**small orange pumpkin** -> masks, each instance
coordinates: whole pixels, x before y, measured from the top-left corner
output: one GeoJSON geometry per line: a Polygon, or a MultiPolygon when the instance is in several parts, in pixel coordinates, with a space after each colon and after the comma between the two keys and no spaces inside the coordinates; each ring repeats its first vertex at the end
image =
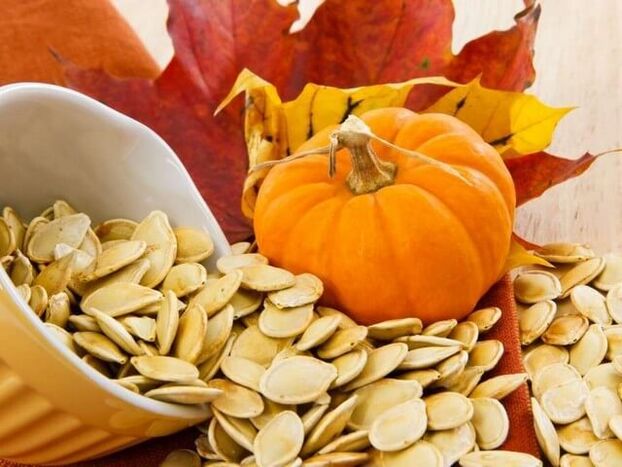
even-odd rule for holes
{"type": "Polygon", "coordinates": [[[254,218],[254,227],[259,250],[274,264],[296,272],[313,272],[325,282],[323,304],[339,308],[360,323],[369,324],[389,319],[417,316],[425,322],[464,317],[502,273],[510,243],[515,205],[515,193],[512,179],[499,154],[470,127],[453,117],[442,114],[417,114],[404,108],[386,108],[365,113],[361,118],[351,117],[337,130],[328,127],[308,140],[289,161],[271,168],[259,191],[254,218]],[[330,158],[317,153],[329,152],[329,142],[333,150],[330,158]]]}

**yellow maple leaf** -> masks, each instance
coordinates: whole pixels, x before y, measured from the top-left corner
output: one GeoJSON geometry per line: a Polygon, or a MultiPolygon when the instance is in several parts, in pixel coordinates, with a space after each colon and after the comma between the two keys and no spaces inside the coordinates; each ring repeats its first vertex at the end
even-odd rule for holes
{"type": "MultiPolygon", "coordinates": [[[[432,77],[418,78],[398,83],[392,83],[345,89],[308,83],[296,99],[287,103],[282,102],[275,87],[246,68],[239,75],[230,92],[216,110],[218,112],[240,93],[246,92],[245,135],[250,168],[261,163],[282,158],[295,152],[298,147],[317,132],[328,126],[342,123],[349,114],[359,115],[373,109],[397,106],[403,106],[412,88],[417,85],[426,84],[445,86],[457,86],[457,84],[441,77],[432,77]]],[[[246,179],[243,187],[242,210],[247,217],[252,217],[258,186],[267,173],[268,169],[250,173],[246,179]]]]}
{"type": "Polygon", "coordinates": [[[511,270],[522,266],[535,265],[539,265],[547,267],[555,267],[546,260],[525,249],[516,239],[513,233],[509,251],[504,269],[505,273],[511,270]]]}
{"type": "Polygon", "coordinates": [[[518,154],[526,154],[540,151],[549,146],[554,129],[561,118],[573,108],[556,108],[545,105],[534,96],[521,93],[488,89],[481,86],[478,79],[464,86],[457,87],[446,94],[424,112],[438,112],[452,115],[468,124],[501,153],[511,149],[518,154]]]}

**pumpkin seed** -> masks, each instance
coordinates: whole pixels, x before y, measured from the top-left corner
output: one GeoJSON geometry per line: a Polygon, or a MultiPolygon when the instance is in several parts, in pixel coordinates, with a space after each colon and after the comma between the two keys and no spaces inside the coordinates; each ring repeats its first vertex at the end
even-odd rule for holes
{"type": "Polygon", "coordinates": [[[267,299],[264,303],[264,310],[260,313],[258,324],[262,333],[270,337],[279,338],[293,337],[303,333],[313,320],[313,306],[312,304],[283,309],[278,308],[267,299]]]}
{"type": "Polygon", "coordinates": [[[604,329],[604,333],[607,340],[607,352],[606,357],[608,360],[612,360],[618,355],[622,355],[622,327],[613,326],[615,327],[609,327],[604,329]]]}
{"type": "Polygon", "coordinates": [[[381,451],[398,451],[406,448],[420,439],[426,431],[426,425],[427,421],[426,412],[426,404],[420,399],[415,398],[397,405],[385,411],[376,418],[372,424],[369,433],[369,439],[372,446],[381,451]]]}
{"type": "Polygon", "coordinates": [[[177,330],[172,349],[172,355],[176,357],[191,363],[196,363],[203,348],[205,338],[208,328],[208,320],[207,315],[200,305],[196,305],[187,309],[179,320],[177,330]]]}
{"type": "Polygon", "coordinates": [[[62,292],[58,294],[52,295],[49,299],[45,313],[45,321],[54,324],[63,328],[67,327],[68,320],[71,312],[69,299],[66,293],[62,292]]]}
{"type": "MultiPolygon", "coordinates": [[[[318,405],[314,405],[304,413],[301,419],[303,423],[304,431],[305,435],[309,433],[317,424],[329,408],[329,404],[324,404],[318,405]]],[[[267,401],[273,404],[273,402],[267,401]]]]}
{"type": "Polygon", "coordinates": [[[367,328],[363,326],[350,327],[352,328],[341,329],[336,332],[324,343],[317,349],[317,355],[323,359],[332,359],[340,356],[352,350],[367,337],[367,328]]]}
{"type": "Polygon", "coordinates": [[[471,393],[470,398],[493,398],[499,400],[504,398],[526,382],[528,378],[527,373],[519,373],[515,374],[509,374],[497,376],[489,379],[477,385],[471,393]]]}
{"type": "MultiPolygon", "coordinates": [[[[434,369],[424,369],[422,370],[414,370],[402,373],[396,377],[399,379],[408,380],[412,380],[416,381],[424,388],[425,388],[436,382],[440,380],[441,375],[440,372],[434,369]]],[[[335,364],[335,360],[331,363],[335,364]]]]}
{"type": "Polygon", "coordinates": [[[483,367],[467,367],[455,381],[446,381],[445,384],[446,389],[450,391],[457,392],[463,395],[468,396],[479,383],[485,371],[483,367]]]}
{"type": "Polygon", "coordinates": [[[224,358],[221,364],[221,370],[227,378],[241,385],[258,392],[260,391],[259,386],[259,382],[265,371],[264,367],[250,360],[241,357],[229,356],[224,358]]]}
{"type": "Polygon", "coordinates": [[[86,232],[84,239],[78,248],[86,254],[94,258],[96,258],[100,256],[102,252],[101,242],[90,227],[86,232]]]}
{"type": "Polygon", "coordinates": [[[62,343],[74,353],[78,353],[77,349],[74,344],[75,333],[73,339],[71,334],[64,329],[54,324],[50,323],[44,323],[44,328],[50,332],[54,337],[56,339],[62,343]]]}
{"type": "Polygon", "coordinates": [[[234,295],[240,286],[242,278],[242,273],[237,270],[233,270],[217,280],[207,282],[203,289],[192,297],[188,305],[201,305],[210,317],[227,305],[234,295]]]}
{"type": "Polygon", "coordinates": [[[132,220],[120,218],[111,219],[104,222],[95,227],[94,231],[102,243],[104,242],[116,240],[129,240],[132,236],[136,227],[138,224],[132,220]]]}
{"type": "Polygon", "coordinates": [[[35,272],[33,266],[29,259],[18,250],[15,253],[15,258],[12,262],[10,273],[10,278],[14,285],[18,286],[24,284],[30,285],[34,282],[35,272]]]}
{"type": "Polygon", "coordinates": [[[73,248],[78,248],[82,244],[90,225],[90,218],[82,213],[72,215],[64,216],[47,223],[42,223],[32,235],[27,246],[27,255],[31,260],[44,263],[54,260],[54,249],[57,244],[62,243],[66,244],[73,248]]]}
{"type": "Polygon", "coordinates": [[[592,446],[600,440],[593,433],[591,423],[587,417],[583,417],[580,419],[567,425],[558,428],[557,433],[560,445],[566,451],[573,454],[587,454],[592,446]]]}
{"type": "Polygon", "coordinates": [[[523,364],[529,376],[529,379],[533,381],[537,370],[553,363],[568,363],[569,359],[569,353],[565,348],[546,344],[540,344],[528,351],[523,356],[523,364]]]}
{"type": "Polygon", "coordinates": [[[230,335],[233,323],[233,309],[229,304],[226,307],[210,319],[208,321],[204,339],[203,347],[196,362],[203,363],[218,352],[225,344],[230,335]]]}
{"type": "Polygon", "coordinates": [[[269,293],[268,297],[273,304],[279,308],[291,308],[311,304],[317,301],[323,293],[323,285],[320,279],[312,274],[306,273],[295,276],[295,283],[292,287],[269,293]]]}
{"type": "Polygon", "coordinates": [[[318,451],[318,454],[326,454],[334,452],[358,452],[367,449],[370,445],[368,431],[364,430],[361,430],[353,432],[340,436],[326,445],[318,451]]]}
{"type": "Polygon", "coordinates": [[[613,433],[609,428],[609,419],[614,415],[622,414],[622,403],[616,392],[609,388],[600,386],[591,390],[585,402],[585,410],[592,427],[592,431],[598,439],[606,439],[612,437],[613,433]]]}
{"type": "Polygon", "coordinates": [[[557,433],[553,424],[536,399],[532,397],[531,400],[531,406],[533,413],[533,423],[536,434],[541,450],[552,465],[559,465],[559,455],[560,457],[559,440],[557,437],[557,433]]]}
{"type": "Polygon", "coordinates": [[[552,422],[560,424],[572,423],[585,415],[585,409],[584,405],[589,393],[589,390],[583,381],[574,381],[549,389],[541,395],[541,400],[542,408],[552,422]]]}
{"type": "Polygon", "coordinates": [[[598,324],[611,324],[612,320],[608,312],[604,296],[594,289],[586,285],[578,285],[571,290],[570,297],[573,304],[578,311],[591,321],[598,324]]]}
{"type": "Polygon", "coordinates": [[[367,357],[367,361],[361,373],[345,386],[344,391],[350,391],[366,385],[382,378],[396,369],[404,360],[408,352],[408,347],[402,343],[392,343],[378,348],[369,353],[367,357]]]}
{"type": "Polygon", "coordinates": [[[265,264],[257,264],[243,267],[239,270],[243,273],[242,286],[249,289],[265,292],[274,291],[291,287],[296,284],[296,279],[294,275],[286,270],[265,264]]]}
{"type": "Polygon", "coordinates": [[[622,283],[613,286],[608,292],[606,298],[606,302],[609,313],[615,322],[619,324],[622,323],[622,283]]]}
{"type": "Polygon", "coordinates": [[[194,365],[179,359],[173,357],[163,356],[135,356],[131,358],[131,363],[142,376],[161,381],[183,383],[191,382],[199,378],[199,371],[194,365]]]}
{"type": "Polygon", "coordinates": [[[569,364],[557,363],[540,368],[532,381],[532,390],[536,398],[540,398],[547,390],[561,386],[565,384],[577,381],[581,381],[581,376],[577,370],[569,364]]]}
{"type": "Polygon", "coordinates": [[[488,307],[486,308],[480,309],[473,312],[467,316],[467,320],[476,324],[480,333],[483,333],[489,330],[498,322],[502,315],[501,309],[497,307],[488,307]]]}
{"type": "Polygon", "coordinates": [[[232,254],[234,255],[238,255],[246,253],[249,253],[251,249],[251,244],[252,243],[243,241],[241,242],[237,242],[231,245],[230,244],[232,254]]]}
{"type": "Polygon", "coordinates": [[[207,436],[203,438],[203,446],[198,446],[199,438],[194,442],[197,446],[197,452],[200,453],[199,448],[201,448],[208,457],[219,461],[224,460],[231,462],[239,462],[246,455],[247,451],[237,444],[227,433],[214,417],[210,421],[207,436]]]}
{"type": "Polygon", "coordinates": [[[481,449],[491,450],[497,448],[506,441],[509,431],[509,419],[506,411],[502,404],[497,400],[492,398],[472,398],[473,414],[471,421],[476,433],[476,442],[481,449]]]}
{"type": "Polygon", "coordinates": [[[341,320],[339,327],[341,329],[349,328],[358,326],[358,324],[348,316],[340,311],[330,307],[318,306],[316,312],[321,316],[339,316],[341,320]]]}
{"type": "Polygon", "coordinates": [[[208,258],[214,251],[214,245],[210,236],[207,232],[192,228],[184,227],[178,227],[173,230],[178,247],[176,257],[176,262],[180,263],[193,262],[201,262],[208,258]]]}
{"type": "Polygon", "coordinates": [[[229,355],[234,344],[238,336],[231,334],[220,351],[198,366],[200,373],[200,379],[207,381],[213,377],[219,369],[224,358],[229,355]]]}
{"type": "Polygon", "coordinates": [[[419,318],[410,317],[408,318],[389,320],[368,326],[368,334],[370,338],[381,340],[393,340],[399,337],[421,333],[423,325],[419,318]]]}
{"type": "Polygon", "coordinates": [[[341,319],[337,316],[325,316],[319,318],[314,321],[307,327],[295,346],[298,350],[303,351],[308,350],[323,343],[331,337],[337,329],[341,319]]]}
{"type": "Polygon", "coordinates": [[[476,343],[478,339],[479,335],[479,330],[478,325],[471,321],[464,321],[459,323],[451,332],[448,337],[453,340],[461,342],[464,348],[468,352],[470,352],[476,343]]]}
{"type": "Polygon", "coordinates": [[[185,449],[181,449],[170,452],[164,460],[160,465],[160,467],[201,467],[201,460],[197,453],[193,451],[185,449]]]}
{"type": "Polygon", "coordinates": [[[94,317],[87,315],[82,314],[78,315],[73,315],[69,316],[68,320],[77,331],[81,331],[86,332],[90,331],[93,332],[101,333],[101,329],[97,323],[94,317]]]}
{"type": "Polygon", "coordinates": [[[615,414],[610,417],[609,422],[609,428],[612,432],[618,439],[622,439],[622,415],[620,414],[615,414]]]}
{"type": "Polygon", "coordinates": [[[221,396],[222,392],[216,389],[196,386],[192,386],[176,385],[177,386],[160,387],[146,392],[144,396],[165,402],[194,405],[195,404],[202,404],[212,402],[216,399],[221,396]]]}
{"type": "Polygon", "coordinates": [[[614,286],[622,282],[622,256],[615,254],[608,254],[603,257],[605,263],[605,267],[598,277],[594,278],[593,284],[595,287],[605,292],[609,290],[614,286]]]}
{"type": "Polygon", "coordinates": [[[94,369],[108,378],[112,378],[112,374],[109,367],[107,363],[100,360],[90,354],[86,354],[80,359],[94,369]]]}
{"type": "Polygon", "coordinates": [[[32,219],[28,225],[24,237],[23,244],[22,248],[24,252],[28,253],[28,247],[32,238],[37,231],[45,225],[49,223],[49,219],[40,216],[32,219]]]}
{"type": "Polygon", "coordinates": [[[564,454],[560,459],[560,467],[593,467],[593,465],[589,458],[585,456],[580,456],[569,454],[564,454]]]}
{"type": "Polygon", "coordinates": [[[176,237],[171,228],[166,214],[160,211],[153,211],[146,217],[135,228],[130,240],[141,240],[145,242],[147,246],[147,252],[144,257],[150,261],[150,267],[141,280],[141,284],[147,287],[154,287],[160,283],[166,276],[175,261],[177,252],[177,242],[176,237]]]}
{"type": "Polygon", "coordinates": [[[425,328],[422,332],[423,335],[443,337],[447,337],[451,332],[458,324],[457,320],[453,319],[449,319],[432,323],[425,328]]]}
{"type": "Polygon", "coordinates": [[[480,366],[486,371],[488,371],[495,367],[503,355],[504,351],[504,347],[502,342],[497,340],[484,340],[478,342],[474,347],[469,354],[469,359],[468,366],[480,366]]]}
{"type": "Polygon", "coordinates": [[[56,261],[54,261],[47,265],[35,278],[33,282],[34,286],[40,285],[46,289],[48,295],[53,295],[63,291],[69,283],[73,272],[73,267],[74,255],[70,254],[56,261]]]}
{"type": "Polygon", "coordinates": [[[337,370],[338,376],[332,383],[331,388],[335,388],[345,385],[359,376],[365,367],[368,359],[368,353],[361,349],[356,349],[343,355],[332,361],[331,364],[335,366],[337,370]]]}
{"type": "Polygon", "coordinates": [[[410,350],[412,350],[424,347],[449,347],[458,346],[462,347],[462,342],[447,338],[435,336],[414,335],[397,338],[396,342],[403,342],[407,344],[410,350]]]}
{"type": "Polygon", "coordinates": [[[48,305],[48,294],[45,288],[40,285],[33,285],[30,289],[29,305],[36,315],[40,317],[42,316],[48,305]]]}
{"type": "Polygon", "coordinates": [[[355,394],[347,399],[334,409],[326,414],[322,418],[312,430],[306,438],[301,451],[302,456],[307,456],[316,452],[339,436],[345,428],[348,421],[358,402],[358,396],[355,394]]]}
{"type": "Polygon", "coordinates": [[[566,316],[555,318],[544,334],[541,337],[543,342],[554,345],[570,345],[576,343],[585,333],[589,326],[588,319],[581,315],[570,315],[566,316]]]}
{"type": "Polygon", "coordinates": [[[521,302],[527,304],[533,304],[541,301],[557,299],[562,292],[562,286],[559,279],[554,275],[546,271],[535,270],[522,274],[518,275],[514,281],[514,291],[516,299],[521,302]]]}
{"type": "Polygon", "coordinates": [[[22,284],[22,285],[16,287],[16,289],[19,294],[27,304],[30,300],[32,294],[31,291],[31,287],[26,284],[22,284]]]}
{"type": "Polygon", "coordinates": [[[205,285],[207,278],[207,272],[204,266],[198,263],[183,263],[172,267],[164,279],[162,286],[162,291],[165,292],[169,290],[173,291],[178,298],[186,296],[198,290],[205,285]]]}
{"type": "Polygon", "coordinates": [[[564,298],[568,296],[572,288],[578,285],[586,284],[590,282],[602,272],[605,266],[605,262],[603,258],[592,258],[579,263],[560,277],[560,283],[562,286],[562,291],[560,297],[564,298]]]}
{"type": "Polygon", "coordinates": [[[612,440],[604,440],[599,442],[592,446],[589,453],[589,457],[595,467],[616,467],[622,465],[622,441],[615,439],[617,440],[610,439],[612,440]]]}
{"type": "Polygon", "coordinates": [[[134,375],[128,376],[120,379],[117,381],[122,381],[133,384],[137,386],[141,392],[144,392],[155,388],[156,387],[161,385],[161,382],[150,378],[145,377],[141,375],[134,375]]]}
{"type": "Polygon", "coordinates": [[[458,427],[448,430],[427,432],[423,439],[437,446],[443,457],[443,463],[445,467],[449,467],[456,462],[464,455],[473,449],[476,443],[476,438],[475,431],[470,423],[466,423],[458,427]]]}
{"type": "Polygon", "coordinates": [[[24,250],[24,240],[26,229],[24,225],[22,220],[15,210],[10,207],[6,206],[2,212],[2,217],[9,229],[12,231],[15,242],[15,246],[16,250],[24,250]]]}
{"type": "Polygon", "coordinates": [[[261,467],[269,467],[279,465],[285,465],[295,459],[303,446],[304,436],[304,428],[301,420],[295,412],[291,411],[283,411],[272,419],[271,421],[258,432],[253,445],[253,450],[257,464],[261,467]]]}
{"type": "Polygon", "coordinates": [[[424,399],[426,408],[429,429],[434,430],[446,430],[458,427],[470,421],[473,415],[473,406],[470,400],[461,394],[447,391],[449,392],[442,392],[429,396],[424,399]]]}
{"type": "Polygon", "coordinates": [[[176,336],[179,324],[179,313],[177,307],[177,299],[174,293],[170,290],[165,293],[164,300],[161,301],[156,321],[156,335],[158,343],[159,351],[161,355],[167,355],[170,351],[176,336]]]}
{"type": "Polygon", "coordinates": [[[97,258],[93,270],[80,276],[80,279],[84,281],[91,281],[106,276],[115,272],[132,263],[141,257],[145,252],[147,245],[143,240],[123,240],[102,252],[97,258]]]}
{"type": "Polygon", "coordinates": [[[576,308],[569,297],[565,299],[557,301],[557,309],[555,317],[570,315],[577,315],[582,314],[576,308]]]}
{"type": "Polygon", "coordinates": [[[83,299],[80,306],[84,313],[89,314],[89,310],[94,308],[99,310],[114,317],[131,313],[151,304],[158,302],[162,299],[162,294],[158,291],[137,284],[120,282],[109,285],[96,290],[83,299]]]}
{"type": "Polygon", "coordinates": [[[238,289],[228,303],[234,308],[234,318],[235,320],[249,315],[257,310],[263,302],[263,298],[262,294],[255,291],[242,289],[238,289]]]}
{"type": "Polygon", "coordinates": [[[207,383],[210,388],[220,389],[223,393],[212,402],[212,406],[224,414],[238,418],[251,418],[260,415],[264,409],[264,403],[260,396],[255,392],[244,387],[223,379],[213,379],[207,383]]]}
{"type": "Polygon", "coordinates": [[[89,353],[103,361],[112,362],[122,364],[126,363],[128,359],[127,357],[114,342],[104,335],[94,332],[77,332],[73,334],[73,339],[75,343],[89,353]]]}
{"type": "Polygon", "coordinates": [[[328,466],[335,467],[345,467],[364,464],[369,458],[369,454],[357,452],[334,452],[326,454],[318,455],[305,459],[304,464],[303,462],[304,467],[324,467],[328,466]]]}
{"type": "Polygon", "coordinates": [[[461,467],[495,467],[499,466],[510,467],[542,467],[542,462],[538,459],[530,454],[519,452],[499,450],[491,451],[474,451],[466,454],[459,458],[459,462],[461,467]]]}
{"type": "Polygon", "coordinates": [[[592,368],[588,371],[584,377],[585,382],[590,390],[596,387],[605,386],[615,390],[619,384],[622,384],[622,375],[617,371],[612,363],[605,363],[592,368]]]}
{"type": "Polygon", "coordinates": [[[546,300],[537,303],[519,312],[519,321],[520,339],[522,345],[529,345],[544,334],[553,321],[556,315],[557,305],[552,300],[546,300]]]}
{"type": "Polygon", "coordinates": [[[433,444],[423,440],[420,440],[409,447],[401,451],[389,452],[384,452],[376,451],[379,455],[379,460],[378,464],[387,467],[398,467],[419,465],[429,467],[443,467],[443,457],[441,452],[433,444]]]}
{"type": "Polygon", "coordinates": [[[358,397],[358,403],[353,412],[348,423],[348,427],[352,430],[369,430],[373,422],[380,414],[396,405],[414,398],[420,398],[423,392],[419,382],[386,378],[381,380],[360,388],[354,392],[358,397]]]}
{"type": "Polygon", "coordinates": [[[122,324],[110,316],[95,309],[92,309],[91,311],[96,320],[99,327],[105,335],[127,353],[131,355],[142,355],[143,352],[131,335],[122,324]]]}
{"type": "Polygon", "coordinates": [[[247,450],[252,452],[253,448],[254,440],[257,434],[257,431],[250,421],[246,419],[238,419],[234,417],[229,417],[223,414],[216,409],[213,409],[214,416],[225,432],[238,444],[247,450]]]}
{"type": "Polygon", "coordinates": [[[574,243],[552,243],[542,246],[537,250],[534,253],[550,262],[563,264],[568,263],[574,263],[581,262],[594,257],[594,252],[586,245],[574,243]]]}
{"type": "Polygon", "coordinates": [[[268,259],[263,255],[256,253],[245,253],[247,254],[229,255],[223,256],[217,260],[216,267],[221,273],[226,274],[234,270],[243,268],[248,266],[259,265],[268,265],[268,259]]]}
{"type": "Polygon", "coordinates": [[[138,316],[127,316],[117,319],[126,329],[131,335],[148,342],[154,342],[156,338],[156,322],[153,318],[138,316]]]}
{"type": "Polygon", "coordinates": [[[605,335],[600,324],[593,324],[588,329],[581,339],[570,348],[570,364],[576,368],[581,375],[585,375],[591,368],[600,364],[605,357],[608,343],[605,335]]]}
{"type": "Polygon", "coordinates": [[[289,344],[289,339],[277,339],[266,336],[262,333],[256,325],[253,325],[244,330],[235,343],[231,351],[231,355],[249,359],[264,367],[268,367],[276,355],[289,344]]]}
{"type": "Polygon", "coordinates": [[[437,385],[443,386],[447,382],[453,381],[460,376],[468,363],[469,355],[466,351],[463,350],[446,359],[437,365],[436,369],[440,374],[440,378],[437,385]]]}
{"type": "Polygon", "coordinates": [[[275,402],[289,404],[299,404],[311,402],[328,389],[333,380],[337,377],[337,371],[335,367],[312,357],[302,356],[297,356],[282,360],[271,366],[263,375],[260,381],[260,388],[262,395],[275,402]]]}
{"type": "Polygon", "coordinates": [[[418,348],[408,351],[405,357],[397,368],[404,370],[424,369],[435,365],[461,351],[461,346],[453,346],[451,347],[428,347],[418,348]]]}

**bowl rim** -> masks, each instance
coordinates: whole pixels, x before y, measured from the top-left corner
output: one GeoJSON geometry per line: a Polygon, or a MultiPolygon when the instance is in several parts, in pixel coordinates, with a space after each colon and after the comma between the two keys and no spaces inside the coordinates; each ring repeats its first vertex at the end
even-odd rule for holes
{"type": "MultiPolygon", "coordinates": [[[[195,419],[209,416],[209,404],[187,406],[159,401],[133,392],[117,384],[111,379],[100,373],[85,362],[51,334],[45,327],[43,322],[32,311],[29,306],[19,293],[4,269],[0,267],[0,289],[4,290],[15,304],[38,337],[67,361],[76,367],[83,376],[93,381],[103,391],[129,405],[158,416],[180,419],[195,419]]],[[[2,97],[9,93],[13,94],[25,91],[26,96],[31,92],[46,92],[68,100],[80,108],[108,119],[113,119],[119,121],[124,125],[132,128],[136,131],[141,131],[156,139],[163,147],[164,151],[168,152],[171,160],[186,178],[196,197],[200,199],[206,213],[210,214],[217,227],[218,223],[209,209],[185,167],[170,146],[154,131],[145,125],[130,117],[82,93],[59,86],[41,83],[24,82],[0,86],[0,108],[2,97]]],[[[214,242],[229,244],[221,231],[221,238],[214,238],[214,242]]]]}

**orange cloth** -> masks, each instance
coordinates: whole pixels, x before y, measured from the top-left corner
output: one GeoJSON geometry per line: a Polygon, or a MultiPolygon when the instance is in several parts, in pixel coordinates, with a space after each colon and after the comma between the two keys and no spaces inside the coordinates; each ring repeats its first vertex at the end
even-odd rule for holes
{"type": "MultiPolygon", "coordinates": [[[[510,278],[506,276],[494,286],[480,302],[480,306],[499,306],[503,311],[503,316],[497,325],[484,336],[488,339],[500,339],[505,345],[505,354],[491,376],[503,374],[523,372],[516,311],[510,278]]],[[[152,440],[98,460],[75,464],[76,467],[157,467],[167,454],[174,449],[187,448],[192,449],[198,433],[195,429],[191,429],[165,438],[152,440]]],[[[540,457],[539,450],[533,427],[531,409],[528,389],[526,383],[503,400],[510,419],[510,430],[508,438],[501,449],[525,452],[540,457]]],[[[0,460],[0,467],[18,467],[18,464],[0,460]]]]}

